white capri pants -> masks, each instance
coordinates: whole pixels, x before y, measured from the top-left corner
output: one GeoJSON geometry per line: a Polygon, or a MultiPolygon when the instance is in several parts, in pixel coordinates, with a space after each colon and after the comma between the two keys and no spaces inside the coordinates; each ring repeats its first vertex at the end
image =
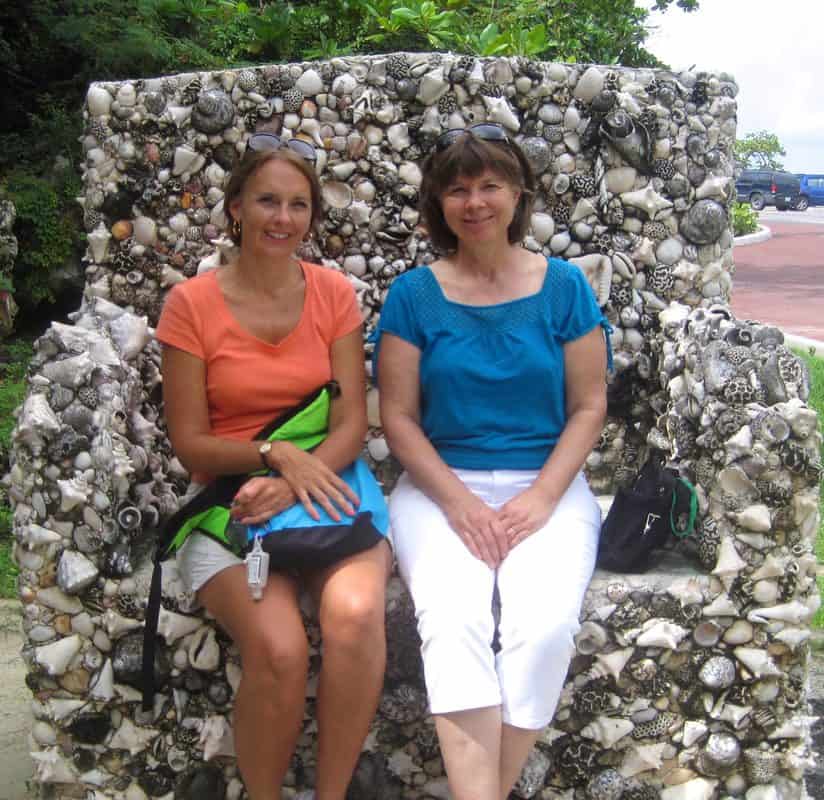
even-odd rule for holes
{"type": "MultiPolygon", "coordinates": [[[[450,526],[442,510],[421,492],[404,472],[389,501],[393,543],[401,575],[409,589],[414,602],[431,713],[440,714],[501,705],[503,722],[516,727],[535,730],[545,727],[553,717],[574,648],[581,605],[595,566],[600,525],[600,510],[582,474],[578,474],[558,504],[547,524],[514,548],[495,571],[473,556],[450,526]],[[492,643],[495,632],[492,603],[496,574],[500,600],[499,652],[493,653],[492,643]]],[[[483,471],[455,469],[455,473],[477,497],[496,510],[534,482],[538,471],[483,471]]]]}

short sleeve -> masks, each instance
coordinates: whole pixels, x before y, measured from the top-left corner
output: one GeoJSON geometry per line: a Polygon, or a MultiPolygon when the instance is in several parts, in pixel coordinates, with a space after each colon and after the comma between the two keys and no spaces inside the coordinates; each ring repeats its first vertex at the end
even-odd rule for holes
{"type": "Polygon", "coordinates": [[[424,343],[421,328],[414,307],[410,280],[414,273],[409,273],[398,278],[392,283],[382,309],[378,329],[378,337],[384,333],[390,333],[399,337],[421,349],[424,343]]]}
{"type": "Polygon", "coordinates": [[[358,304],[354,289],[349,281],[344,276],[335,274],[339,279],[334,281],[334,328],[332,334],[332,341],[336,340],[359,328],[363,320],[358,304]]]}
{"type": "Polygon", "coordinates": [[[167,295],[156,330],[156,338],[163,343],[177,348],[204,360],[206,358],[201,331],[201,320],[194,307],[185,289],[185,284],[176,285],[167,295]]]}
{"type": "Polygon", "coordinates": [[[577,266],[566,263],[560,287],[561,291],[556,295],[561,302],[555,304],[557,330],[561,340],[565,342],[577,339],[603,323],[603,315],[598,306],[593,292],[584,274],[577,266]]]}

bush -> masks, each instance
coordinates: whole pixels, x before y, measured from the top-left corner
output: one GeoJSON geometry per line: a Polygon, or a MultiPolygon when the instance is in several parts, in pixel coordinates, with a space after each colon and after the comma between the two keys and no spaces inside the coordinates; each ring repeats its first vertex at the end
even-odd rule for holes
{"type": "MultiPolygon", "coordinates": [[[[8,470],[8,455],[11,431],[16,421],[12,412],[23,401],[26,390],[25,378],[28,364],[33,352],[31,342],[26,340],[18,340],[0,345],[0,476],[8,470]]],[[[12,516],[5,493],[0,485],[0,598],[16,598],[16,581],[18,570],[11,560],[12,538],[11,528],[12,516]]]]}
{"type": "Polygon", "coordinates": [[[79,211],[74,200],[75,195],[80,194],[80,179],[71,169],[64,169],[53,181],[42,177],[24,168],[10,174],[4,184],[6,196],[15,204],[17,215],[14,232],[18,240],[19,251],[12,274],[16,300],[21,307],[34,307],[45,301],[54,302],[55,298],[51,286],[53,273],[62,268],[79,249],[82,237],[79,211]]]}
{"type": "Polygon", "coordinates": [[[736,202],[732,210],[732,220],[734,235],[739,236],[755,232],[758,227],[758,213],[753,210],[748,203],[744,203],[736,202]]]}

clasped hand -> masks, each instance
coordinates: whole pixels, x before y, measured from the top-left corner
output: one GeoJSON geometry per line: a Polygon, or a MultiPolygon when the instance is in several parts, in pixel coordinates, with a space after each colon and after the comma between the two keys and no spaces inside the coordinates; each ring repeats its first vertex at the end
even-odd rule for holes
{"type": "Polygon", "coordinates": [[[497,511],[469,492],[445,511],[449,523],[473,555],[484,562],[491,568],[496,568],[514,547],[545,525],[554,510],[555,504],[546,494],[533,485],[512,498],[497,511]]]}
{"type": "Polygon", "coordinates": [[[274,461],[280,477],[254,477],[247,481],[236,494],[232,506],[232,516],[243,524],[255,524],[263,522],[297,502],[301,502],[308,514],[315,520],[321,519],[315,503],[324,509],[334,521],[341,522],[341,512],[351,517],[355,515],[359,499],[349,486],[317,457],[287,443],[279,443],[274,461]]]}

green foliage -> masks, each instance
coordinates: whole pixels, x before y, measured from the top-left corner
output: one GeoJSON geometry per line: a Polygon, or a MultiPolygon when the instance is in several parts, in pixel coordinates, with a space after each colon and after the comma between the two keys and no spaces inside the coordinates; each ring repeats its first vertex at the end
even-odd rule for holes
{"type": "Polygon", "coordinates": [[[736,202],[732,208],[732,220],[734,235],[739,236],[755,232],[758,226],[758,212],[754,211],[748,203],[744,203],[736,202]]]}
{"type": "Polygon", "coordinates": [[[10,520],[5,520],[3,516],[7,513],[0,505],[0,598],[7,599],[14,599],[18,597],[17,586],[17,577],[20,571],[11,559],[12,543],[10,535],[3,536],[4,526],[8,525],[10,531],[10,520]]]}
{"type": "Polygon", "coordinates": [[[734,150],[736,161],[744,168],[769,169],[783,169],[783,162],[778,157],[785,156],[786,152],[776,135],[765,130],[747,134],[744,138],[736,141],[734,150]]]}
{"type": "MultiPolygon", "coordinates": [[[[658,60],[643,48],[649,11],[636,6],[634,0],[473,0],[410,0],[400,7],[391,0],[363,0],[362,4],[368,15],[365,42],[385,50],[447,49],[481,55],[517,55],[546,60],[579,61],[633,65],[656,65],[658,60]]],[[[697,8],[697,0],[680,0],[674,4],[687,12],[697,8]]],[[[662,11],[673,4],[673,0],[659,0],[655,8],[662,11]]]]}
{"type": "MultiPolygon", "coordinates": [[[[12,412],[23,401],[26,390],[25,378],[29,361],[33,351],[31,342],[23,339],[5,342],[0,347],[0,474],[6,473],[11,431],[16,421],[12,412]]],[[[16,578],[18,570],[11,560],[11,535],[12,515],[4,490],[0,486],[0,598],[16,597],[16,578]]]]}
{"type": "Polygon", "coordinates": [[[6,459],[10,444],[10,435],[16,421],[12,413],[23,401],[26,390],[26,376],[28,365],[33,353],[32,343],[24,339],[8,341],[0,345],[0,414],[0,474],[5,473],[7,464],[6,459]]]}
{"type": "Polygon", "coordinates": [[[53,181],[40,177],[26,169],[19,169],[9,175],[4,185],[6,195],[15,205],[17,214],[14,231],[17,237],[19,250],[13,271],[15,298],[19,305],[33,307],[44,301],[55,301],[51,286],[52,273],[63,267],[72,256],[78,243],[80,226],[77,213],[74,209],[73,198],[80,190],[79,179],[72,171],[66,170],[53,181]]]}

